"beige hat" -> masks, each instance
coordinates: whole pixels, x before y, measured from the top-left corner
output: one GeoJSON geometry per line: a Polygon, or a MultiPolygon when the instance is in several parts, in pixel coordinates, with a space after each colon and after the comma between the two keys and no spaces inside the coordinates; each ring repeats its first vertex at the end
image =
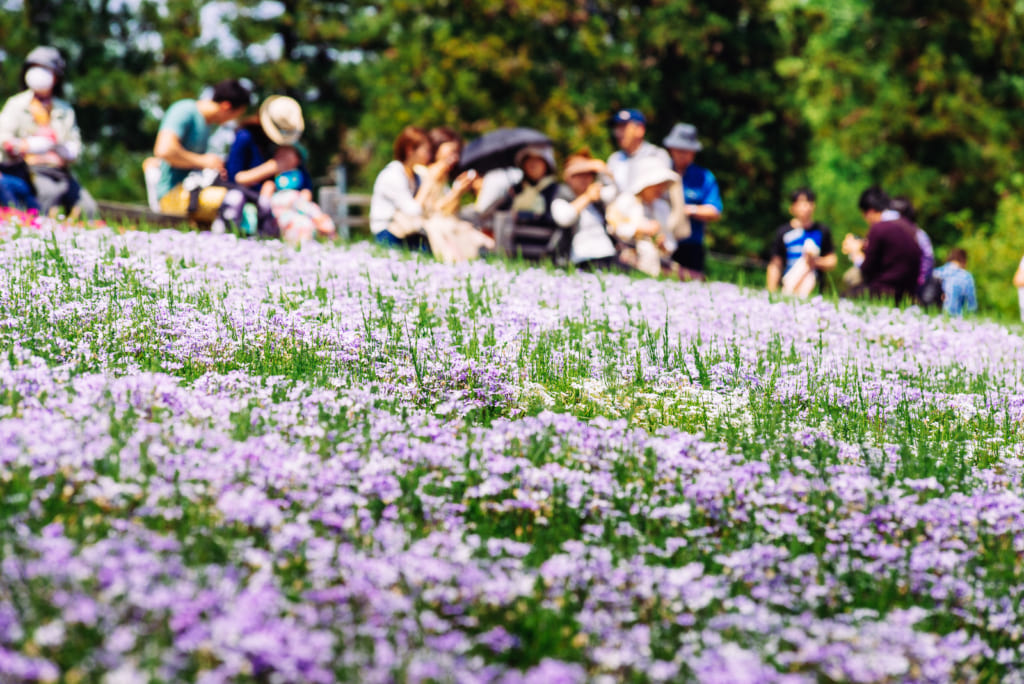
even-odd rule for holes
{"type": "Polygon", "coordinates": [[[304,131],[304,121],[301,108],[298,102],[291,97],[283,96],[270,96],[260,106],[259,115],[261,127],[271,141],[279,145],[290,145],[297,142],[304,131]]]}
{"type": "Polygon", "coordinates": [[[589,173],[600,174],[607,171],[606,165],[601,161],[593,158],[588,155],[578,154],[572,154],[566,161],[563,176],[566,178],[579,174],[589,173]]]}
{"type": "Polygon", "coordinates": [[[634,178],[629,188],[630,194],[638,194],[647,187],[676,182],[681,178],[676,172],[665,166],[660,159],[653,157],[638,160],[634,178]]]}

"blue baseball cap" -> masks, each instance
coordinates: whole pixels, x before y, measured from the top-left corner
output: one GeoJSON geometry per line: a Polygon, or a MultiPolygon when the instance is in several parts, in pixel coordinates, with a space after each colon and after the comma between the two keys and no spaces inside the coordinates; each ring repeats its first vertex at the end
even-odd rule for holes
{"type": "Polygon", "coordinates": [[[635,122],[646,125],[646,119],[642,112],[636,109],[621,109],[615,113],[612,119],[613,124],[622,124],[630,122],[635,122]]]}

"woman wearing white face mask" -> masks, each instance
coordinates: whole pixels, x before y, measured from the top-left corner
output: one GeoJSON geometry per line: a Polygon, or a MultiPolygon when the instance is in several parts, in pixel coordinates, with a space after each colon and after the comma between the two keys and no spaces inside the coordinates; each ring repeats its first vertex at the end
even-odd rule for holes
{"type": "Polygon", "coordinates": [[[9,98],[0,111],[0,147],[9,166],[25,162],[41,209],[45,213],[55,206],[70,214],[75,209],[88,217],[96,216],[97,210],[95,202],[70,173],[68,165],[78,158],[82,145],[73,108],[60,97],[66,65],[56,48],[41,46],[32,50],[27,57],[23,69],[23,80],[26,90],[9,98]]]}

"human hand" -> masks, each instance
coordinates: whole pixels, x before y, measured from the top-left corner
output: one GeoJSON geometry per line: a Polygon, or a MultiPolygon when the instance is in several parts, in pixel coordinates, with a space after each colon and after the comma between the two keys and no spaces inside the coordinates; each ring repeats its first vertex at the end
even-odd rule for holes
{"type": "Polygon", "coordinates": [[[3,148],[6,154],[13,157],[20,157],[24,156],[27,147],[25,141],[18,139],[13,139],[3,142],[3,148]]]}
{"type": "Polygon", "coordinates": [[[441,183],[446,180],[453,166],[448,159],[439,158],[426,167],[428,179],[435,183],[441,183]]]}
{"type": "Polygon", "coordinates": [[[216,154],[212,153],[208,153],[199,156],[200,168],[215,170],[223,176],[226,172],[223,158],[216,154]]]}
{"type": "Polygon", "coordinates": [[[66,165],[66,161],[55,149],[38,154],[29,154],[27,158],[30,164],[35,165],[51,166],[56,167],[62,167],[66,165]]]}
{"type": "Polygon", "coordinates": [[[477,178],[477,173],[471,169],[462,173],[457,176],[452,185],[452,190],[459,194],[464,193],[472,187],[477,178]]]}
{"type": "Polygon", "coordinates": [[[646,236],[652,236],[660,233],[661,226],[655,219],[646,219],[639,223],[636,231],[637,235],[646,236]]]}
{"type": "Polygon", "coordinates": [[[862,250],[863,241],[852,234],[849,233],[845,235],[843,240],[841,250],[846,256],[862,250]]]}
{"type": "Polygon", "coordinates": [[[590,202],[596,202],[601,200],[602,192],[604,185],[601,181],[596,181],[587,187],[583,194],[590,202]]]}

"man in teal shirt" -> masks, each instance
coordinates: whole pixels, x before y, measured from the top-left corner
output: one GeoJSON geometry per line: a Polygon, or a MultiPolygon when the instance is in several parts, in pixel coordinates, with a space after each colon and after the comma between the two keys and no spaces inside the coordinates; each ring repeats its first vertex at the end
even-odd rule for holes
{"type": "Polygon", "coordinates": [[[154,155],[163,161],[157,192],[161,210],[170,214],[188,215],[196,221],[207,223],[214,220],[226,193],[225,187],[207,187],[200,190],[194,211],[189,211],[191,191],[182,185],[190,171],[210,169],[223,177],[224,161],[220,156],[207,151],[211,128],[228,122],[241,116],[251,101],[251,92],[237,80],[229,79],[216,84],[209,99],[177,101],[168,109],[161,123],[154,148],[154,155]]]}

